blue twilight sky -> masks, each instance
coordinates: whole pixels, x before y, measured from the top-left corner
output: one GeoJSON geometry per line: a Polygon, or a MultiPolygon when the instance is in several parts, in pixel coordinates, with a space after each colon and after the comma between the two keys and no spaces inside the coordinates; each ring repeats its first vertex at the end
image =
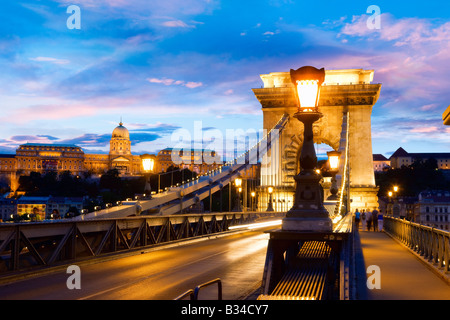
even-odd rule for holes
{"type": "Polygon", "coordinates": [[[359,68],[375,70],[374,83],[382,83],[381,96],[374,108],[372,121],[373,151],[388,156],[400,146],[409,152],[450,152],[450,128],[442,125],[442,113],[450,103],[450,2],[434,0],[308,1],[270,0],[266,1],[208,0],[21,0],[13,1],[1,0],[0,19],[0,105],[1,109],[0,152],[13,154],[18,145],[26,142],[49,143],[74,143],[84,148],[86,152],[104,152],[108,150],[111,133],[121,118],[131,134],[133,153],[154,152],[174,145],[171,134],[181,128],[193,133],[194,121],[201,121],[203,133],[216,128],[225,134],[227,129],[262,129],[262,114],[260,106],[251,89],[261,87],[260,74],[283,71],[308,65],[330,69],[359,68]],[[80,7],[81,29],[69,29],[66,22],[71,15],[65,11],[71,4],[80,7]],[[367,28],[367,21],[371,15],[366,9],[371,5],[377,5],[381,11],[379,30],[367,28]]]}

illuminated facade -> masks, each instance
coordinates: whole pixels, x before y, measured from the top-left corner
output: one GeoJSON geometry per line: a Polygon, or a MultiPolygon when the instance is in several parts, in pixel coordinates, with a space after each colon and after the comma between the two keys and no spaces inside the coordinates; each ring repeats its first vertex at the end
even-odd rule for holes
{"type": "Polygon", "coordinates": [[[177,167],[186,168],[198,174],[201,174],[217,168],[222,164],[219,156],[216,160],[216,155],[215,151],[207,150],[198,150],[194,149],[176,150],[177,154],[174,154],[173,148],[167,148],[160,151],[157,156],[156,172],[165,172],[168,168],[172,166],[177,167]],[[209,161],[205,161],[206,158],[209,161]]]}
{"type": "Polygon", "coordinates": [[[17,190],[18,185],[17,180],[20,175],[28,175],[33,172],[45,173],[51,171],[59,173],[68,171],[75,175],[81,175],[86,172],[97,174],[102,174],[111,169],[118,169],[121,175],[141,175],[143,171],[141,159],[139,155],[133,155],[131,152],[131,142],[128,130],[124,126],[119,122],[119,126],[114,129],[110,141],[110,149],[108,154],[93,154],[85,153],[81,147],[71,144],[50,144],[28,143],[19,146],[15,154],[0,154],[0,175],[8,180],[12,190],[17,190]]]}
{"type": "Polygon", "coordinates": [[[390,168],[390,161],[384,155],[380,154],[374,154],[373,157],[373,163],[374,171],[376,172],[380,172],[390,168]]]}
{"type": "Polygon", "coordinates": [[[400,147],[393,153],[389,159],[390,160],[390,164],[393,169],[398,169],[404,166],[408,166],[412,165],[416,161],[422,161],[424,162],[430,159],[435,159],[438,169],[446,170],[450,170],[450,153],[409,153],[400,147]]]}
{"type": "MultiPolygon", "coordinates": [[[[121,123],[113,130],[110,141],[109,154],[97,154],[85,153],[81,147],[70,144],[49,144],[27,143],[19,146],[15,154],[0,154],[0,176],[7,180],[12,190],[17,190],[19,176],[28,175],[32,172],[38,172],[42,174],[51,171],[59,173],[68,171],[75,175],[82,175],[88,172],[95,175],[100,175],[111,169],[117,169],[122,176],[133,176],[142,175],[144,171],[140,155],[132,155],[131,150],[131,142],[128,129],[121,123]]],[[[186,168],[199,174],[218,168],[222,163],[216,160],[216,152],[209,150],[183,150],[174,157],[179,160],[174,162],[172,158],[172,148],[166,148],[157,154],[154,172],[156,173],[165,171],[171,166],[186,168]]]]}
{"type": "Polygon", "coordinates": [[[16,151],[15,159],[16,163],[16,169],[21,174],[29,175],[32,172],[41,172],[54,171],[58,172],[69,171],[75,174],[80,174],[84,171],[84,151],[79,147],[75,145],[51,145],[32,143],[27,143],[20,146],[16,151]]]}

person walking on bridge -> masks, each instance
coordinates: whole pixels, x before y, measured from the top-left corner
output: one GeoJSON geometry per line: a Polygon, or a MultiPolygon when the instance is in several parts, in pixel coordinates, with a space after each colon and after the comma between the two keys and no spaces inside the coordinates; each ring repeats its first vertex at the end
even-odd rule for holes
{"type": "Polygon", "coordinates": [[[378,230],[378,213],[379,213],[377,209],[375,207],[374,210],[372,212],[372,219],[373,229],[376,233],[378,230]]]}
{"type": "Polygon", "coordinates": [[[383,229],[383,215],[381,209],[378,215],[378,231],[380,231],[380,233],[383,229]]]}
{"type": "Polygon", "coordinates": [[[361,216],[362,231],[365,231],[366,229],[367,222],[366,221],[367,218],[366,213],[364,209],[362,209],[361,216]]]}
{"type": "Polygon", "coordinates": [[[355,224],[356,230],[360,231],[359,230],[360,216],[362,214],[357,210],[359,209],[356,209],[355,214],[355,224]]]}
{"type": "Polygon", "coordinates": [[[368,208],[366,212],[367,226],[367,231],[371,231],[372,223],[372,214],[370,210],[368,208]]]}

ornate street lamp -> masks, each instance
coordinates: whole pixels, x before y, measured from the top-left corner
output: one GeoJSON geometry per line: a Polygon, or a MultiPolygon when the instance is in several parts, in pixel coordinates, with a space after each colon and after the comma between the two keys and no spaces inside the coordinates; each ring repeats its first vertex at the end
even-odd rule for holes
{"type": "Polygon", "coordinates": [[[237,211],[239,211],[240,213],[241,209],[240,198],[240,194],[242,191],[242,187],[241,189],[242,183],[242,179],[240,178],[236,178],[235,181],[235,185],[237,189],[238,192],[237,211]]]}
{"type": "Polygon", "coordinates": [[[294,115],[304,126],[304,133],[303,144],[299,160],[300,164],[300,173],[294,178],[296,182],[296,189],[293,207],[287,212],[286,216],[283,220],[282,229],[286,231],[303,231],[330,232],[332,229],[332,222],[326,209],[323,204],[323,197],[320,185],[321,175],[315,172],[317,164],[317,159],[314,146],[313,135],[313,123],[318,120],[323,116],[318,109],[320,94],[320,89],[325,77],[325,68],[319,69],[307,66],[294,70],[290,69],[291,80],[294,84],[296,96],[298,100],[298,110],[294,115]]]}
{"type": "Polygon", "coordinates": [[[149,195],[149,198],[151,198],[151,191],[150,176],[151,172],[153,172],[155,161],[155,156],[147,154],[143,154],[142,156],[141,154],[142,165],[144,172],[145,180],[146,182],[144,190],[144,193],[149,195]]]}
{"type": "Polygon", "coordinates": [[[256,210],[254,208],[254,204],[256,193],[257,192],[253,191],[251,193],[251,207],[252,211],[256,210]]]}
{"type": "Polygon", "coordinates": [[[273,202],[272,199],[273,187],[269,186],[268,189],[269,196],[268,207],[266,211],[274,211],[272,203],[273,202]]]}
{"type": "Polygon", "coordinates": [[[335,150],[327,152],[330,167],[330,171],[332,174],[331,184],[330,191],[331,195],[326,199],[328,200],[337,200],[338,198],[337,194],[338,190],[336,178],[335,178],[337,173],[339,169],[339,162],[341,153],[335,150]]]}
{"type": "Polygon", "coordinates": [[[393,215],[393,210],[392,199],[393,193],[392,191],[388,191],[388,213],[392,215],[393,215]]]}

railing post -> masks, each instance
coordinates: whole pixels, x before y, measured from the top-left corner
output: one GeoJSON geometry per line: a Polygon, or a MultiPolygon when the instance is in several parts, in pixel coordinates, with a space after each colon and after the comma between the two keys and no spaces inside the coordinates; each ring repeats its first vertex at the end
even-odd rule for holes
{"type": "Polygon", "coordinates": [[[15,234],[11,250],[11,258],[10,256],[11,262],[11,269],[13,270],[17,270],[19,266],[20,240],[20,227],[19,225],[15,227],[15,234]]]}
{"type": "Polygon", "coordinates": [[[200,289],[211,285],[217,283],[218,285],[218,300],[222,300],[222,284],[220,279],[218,278],[216,279],[215,279],[197,286],[194,291],[194,299],[192,300],[198,300],[198,296],[200,289]]]}

